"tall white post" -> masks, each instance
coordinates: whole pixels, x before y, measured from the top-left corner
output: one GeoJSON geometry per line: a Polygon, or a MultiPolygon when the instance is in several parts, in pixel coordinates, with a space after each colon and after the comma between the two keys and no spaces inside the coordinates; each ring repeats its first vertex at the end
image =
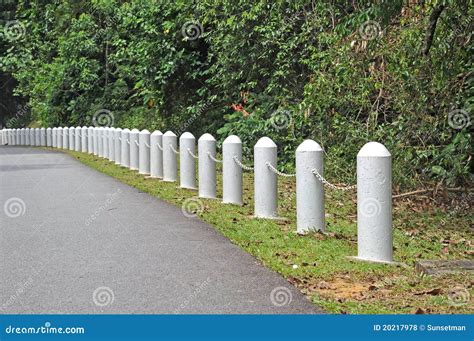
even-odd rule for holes
{"type": "Polygon", "coordinates": [[[52,130],[52,146],[53,148],[57,148],[57,135],[58,131],[57,127],[53,127],[52,130]]]}
{"type": "Polygon", "coordinates": [[[111,127],[109,127],[108,130],[108,145],[109,143],[108,150],[108,159],[113,162],[115,161],[115,145],[114,141],[115,133],[115,128],[111,127]]]}
{"type": "Polygon", "coordinates": [[[243,182],[243,170],[237,163],[235,160],[236,158],[240,163],[242,159],[242,143],[239,137],[235,135],[231,135],[225,139],[222,146],[223,168],[223,203],[227,203],[241,205],[243,204],[243,196],[242,192],[243,182]]]}
{"type": "Polygon", "coordinates": [[[41,141],[40,130],[39,128],[35,128],[35,146],[39,146],[41,145],[41,141]]]}
{"type": "Polygon", "coordinates": [[[376,142],[369,142],[362,147],[357,156],[357,218],[358,240],[358,259],[379,262],[389,263],[393,261],[392,213],[392,164],[391,155],[384,145],[376,142]]]}
{"type": "Polygon", "coordinates": [[[62,127],[58,127],[57,130],[57,147],[58,149],[62,149],[63,139],[63,129],[62,127]]]}
{"type": "Polygon", "coordinates": [[[75,150],[75,127],[69,127],[69,150],[75,150]]]}
{"type": "Polygon", "coordinates": [[[83,134],[82,129],[80,126],[77,126],[74,131],[74,150],[78,152],[82,151],[81,150],[82,134],[83,134]]]}
{"type": "Polygon", "coordinates": [[[16,129],[14,128],[10,130],[11,144],[12,146],[16,145],[16,129]]]}
{"type": "Polygon", "coordinates": [[[63,141],[62,148],[65,149],[69,149],[69,128],[67,127],[63,127],[63,141]]]}
{"type": "Polygon", "coordinates": [[[122,129],[120,128],[115,128],[114,133],[114,154],[115,154],[114,158],[115,164],[120,165],[121,163],[121,139],[122,129]]]}
{"type": "Polygon", "coordinates": [[[150,174],[150,133],[147,129],[143,130],[139,133],[139,174],[150,174]]]}
{"type": "Polygon", "coordinates": [[[269,137],[261,137],[254,147],[254,173],[255,217],[262,218],[277,218],[277,175],[269,169],[268,164],[269,164],[276,168],[277,166],[277,146],[269,137]]]}
{"type": "Polygon", "coordinates": [[[42,146],[46,146],[46,130],[43,126],[41,129],[40,127],[40,145],[42,146]]]}
{"type": "Polygon", "coordinates": [[[130,132],[130,169],[133,170],[138,170],[139,168],[139,130],[137,129],[132,129],[130,132]]]}
{"type": "Polygon", "coordinates": [[[109,150],[109,145],[108,141],[109,129],[108,127],[104,127],[102,131],[102,133],[103,153],[102,157],[104,158],[108,158],[109,150]]]}
{"type": "Polygon", "coordinates": [[[84,126],[81,129],[81,152],[86,153],[88,152],[88,139],[89,139],[88,135],[89,131],[88,127],[84,126]]]}
{"type": "Polygon", "coordinates": [[[199,197],[208,198],[216,198],[217,187],[216,172],[216,139],[211,135],[207,133],[201,136],[198,141],[198,154],[199,160],[198,164],[199,186],[199,197]]]}
{"type": "Polygon", "coordinates": [[[297,233],[304,234],[308,232],[321,231],[325,231],[324,194],[324,187],[320,180],[312,173],[314,169],[323,177],[323,151],[319,144],[312,140],[305,140],[296,150],[296,194],[297,216],[297,233]]]}
{"type": "Polygon", "coordinates": [[[22,128],[20,134],[21,134],[20,141],[21,145],[25,145],[26,144],[25,137],[25,128],[22,128]]]}
{"type": "Polygon", "coordinates": [[[98,127],[96,132],[97,132],[98,151],[98,155],[99,157],[103,157],[104,153],[103,134],[104,128],[102,127],[98,127]]]}
{"type": "Polygon", "coordinates": [[[53,143],[52,145],[52,128],[50,127],[49,126],[46,130],[46,146],[48,147],[52,147],[53,143]]]}
{"type": "Polygon", "coordinates": [[[151,177],[158,178],[163,178],[163,135],[161,131],[156,130],[151,134],[150,143],[150,171],[151,177]]]}
{"type": "Polygon", "coordinates": [[[172,131],[167,131],[163,136],[163,181],[169,182],[173,182],[177,181],[177,156],[175,152],[177,149],[177,137],[172,131]]]}
{"type": "Polygon", "coordinates": [[[181,135],[179,140],[180,160],[180,187],[190,189],[196,189],[196,161],[193,155],[195,155],[195,137],[190,132],[186,132],[181,135]]]}
{"type": "Polygon", "coordinates": [[[130,130],[126,128],[122,130],[121,135],[121,166],[123,167],[127,167],[127,169],[130,165],[130,140],[129,142],[130,134],[130,130]]]}
{"type": "Polygon", "coordinates": [[[89,154],[93,154],[94,152],[94,144],[95,146],[94,136],[95,134],[94,127],[90,126],[87,129],[88,133],[87,134],[87,151],[89,154]]]}

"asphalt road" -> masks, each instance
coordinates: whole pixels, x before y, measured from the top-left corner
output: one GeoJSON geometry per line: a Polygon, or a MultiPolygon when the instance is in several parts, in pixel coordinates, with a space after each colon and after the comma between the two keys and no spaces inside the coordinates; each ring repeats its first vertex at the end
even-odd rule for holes
{"type": "Polygon", "coordinates": [[[172,313],[251,313],[316,313],[321,312],[282,277],[263,266],[251,256],[230,242],[212,227],[196,218],[186,218],[179,208],[150,196],[87,167],[64,153],[24,147],[0,146],[0,157],[0,313],[45,313],[52,314],[89,313],[142,313],[147,314],[172,313]]]}

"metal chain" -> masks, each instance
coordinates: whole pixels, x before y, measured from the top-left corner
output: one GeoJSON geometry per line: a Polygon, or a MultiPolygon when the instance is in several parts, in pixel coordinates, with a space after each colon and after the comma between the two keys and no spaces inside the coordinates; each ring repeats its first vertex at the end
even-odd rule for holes
{"type": "Polygon", "coordinates": [[[191,148],[187,148],[188,153],[193,157],[193,158],[198,159],[198,156],[192,153],[193,152],[189,149],[191,148]]]}
{"type": "Polygon", "coordinates": [[[319,173],[316,169],[312,169],[311,171],[318,179],[320,181],[325,185],[333,189],[337,190],[346,191],[355,189],[357,186],[358,185],[346,186],[339,186],[332,184],[329,182],[321,175],[319,173]]]}
{"type": "Polygon", "coordinates": [[[151,148],[151,146],[146,142],[144,143],[147,148],[151,148]]]}
{"type": "Polygon", "coordinates": [[[163,151],[163,148],[157,141],[156,146],[160,149],[158,150],[163,151]]]}
{"type": "Polygon", "coordinates": [[[241,163],[239,159],[238,159],[236,155],[235,156],[234,154],[233,159],[237,164],[238,165],[243,169],[248,171],[252,171],[254,168],[250,166],[247,166],[241,163]]]}
{"type": "Polygon", "coordinates": [[[211,160],[217,163],[223,163],[223,160],[216,159],[210,152],[207,152],[208,155],[211,160]]]}
{"type": "Polygon", "coordinates": [[[176,154],[179,154],[179,151],[175,150],[172,144],[169,144],[170,149],[176,154]]]}
{"type": "Polygon", "coordinates": [[[139,142],[138,144],[137,140],[134,140],[135,144],[138,146],[139,146],[139,142]]]}
{"type": "Polygon", "coordinates": [[[271,171],[280,176],[287,177],[294,177],[297,175],[295,174],[290,174],[284,173],[279,171],[268,162],[265,163],[265,164],[271,171]]]}

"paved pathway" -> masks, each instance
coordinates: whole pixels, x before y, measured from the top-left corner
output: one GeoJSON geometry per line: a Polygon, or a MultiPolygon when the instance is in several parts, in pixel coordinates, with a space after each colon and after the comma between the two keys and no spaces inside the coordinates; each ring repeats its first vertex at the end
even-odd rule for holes
{"type": "Polygon", "coordinates": [[[66,154],[27,147],[1,146],[0,154],[0,313],[317,313],[317,309],[300,293],[279,275],[267,269],[208,225],[195,218],[185,218],[179,208],[159,200],[87,167],[66,154]],[[273,304],[270,296],[273,290],[275,299],[273,304]]]}

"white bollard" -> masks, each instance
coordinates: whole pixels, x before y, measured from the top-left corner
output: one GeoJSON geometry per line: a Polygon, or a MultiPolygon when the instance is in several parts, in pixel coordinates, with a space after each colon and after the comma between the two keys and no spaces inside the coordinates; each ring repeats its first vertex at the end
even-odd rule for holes
{"type": "Polygon", "coordinates": [[[150,141],[150,176],[154,178],[163,178],[163,135],[160,131],[156,130],[151,134],[150,141]]]}
{"type": "Polygon", "coordinates": [[[46,130],[46,146],[48,147],[52,147],[52,130],[49,126],[46,130]]]}
{"type": "Polygon", "coordinates": [[[115,128],[114,133],[114,154],[115,154],[114,158],[115,164],[120,165],[121,163],[121,137],[122,129],[120,128],[115,128]]]}
{"type": "Polygon", "coordinates": [[[89,131],[88,127],[84,126],[83,126],[80,131],[81,131],[81,152],[86,153],[88,152],[88,142],[89,138],[88,135],[89,131]]]}
{"type": "Polygon", "coordinates": [[[35,130],[34,128],[30,128],[30,144],[31,146],[35,146],[36,138],[35,134],[35,130]]]}
{"type": "Polygon", "coordinates": [[[227,203],[241,205],[243,204],[243,195],[242,191],[243,183],[243,170],[234,159],[235,158],[240,161],[242,160],[242,143],[239,137],[235,135],[230,135],[224,141],[222,147],[223,169],[223,203],[227,203]]]}
{"type": "Polygon", "coordinates": [[[198,141],[198,154],[199,160],[198,164],[199,186],[199,197],[208,198],[216,198],[217,187],[216,172],[216,139],[211,135],[206,133],[201,136],[198,141]]]}
{"type": "Polygon", "coordinates": [[[94,136],[95,134],[94,127],[90,126],[87,129],[88,133],[87,134],[87,151],[89,154],[93,154],[94,152],[94,136]]]}
{"type": "Polygon", "coordinates": [[[108,160],[114,162],[115,160],[115,155],[114,146],[115,148],[114,140],[115,128],[109,127],[108,130],[108,160]]]}
{"type": "Polygon", "coordinates": [[[101,127],[101,137],[102,153],[100,156],[103,158],[107,158],[108,154],[108,128],[106,127],[101,127]]]}
{"type": "Polygon", "coordinates": [[[16,129],[11,129],[11,145],[14,145],[12,146],[16,145],[16,129]]]}
{"type": "Polygon", "coordinates": [[[69,150],[75,150],[75,127],[69,127],[69,132],[68,130],[69,136],[69,150]]]}
{"type": "Polygon", "coordinates": [[[25,137],[25,128],[22,128],[20,134],[21,134],[20,137],[20,141],[21,145],[25,145],[26,144],[25,137]]]}
{"type": "Polygon", "coordinates": [[[62,127],[58,127],[57,132],[58,136],[57,137],[57,148],[62,149],[63,147],[63,129],[62,127]]]}
{"type": "Polygon", "coordinates": [[[46,146],[46,130],[43,126],[41,129],[40,127],[40,145],[42,146],[46,146]]]}
{"type": "Polygon", "coordinates": [[[358,259],[377,262],[389,263],[393,262],[392,212],[392,166],[391,155],[384,145],[376,142],[369,142],[362,147],[357,156],[357,219],[358,241],[358,259]]]}
{"type": "Polygon", "coordinates": [[[169,182],[173,182],[177,181],[177,154],[176,156],[177,148],[177,137],[172,131],[167,131],[163,136],[163,146],[162,144],[163,152],[163,181],[169,182]]]}
{"type": "Polygon", "coordinates": [[[150,133],[147,129],[143,130],[139,133],[139,174],[150,174],[150,133]]]}
{"type": "Polygon", "coordinates": [[[41,145],[41,141],[40,130],[39,128],[35,128],[35,146],[39,146],[41,145]]]}
{"type": "Polygon", "coordinates": [[[296,150],[296,197],[297,219],[297,234],[304,234],[308,232],[321,231],[325,231],[324,194],[324,187],[322,182],[313,173],[314,169],[323,177],[323,151],[319,144],[312,140],[305,140],[296,150]]]}
{"type": "Polygon", "coordinates": [[[69,128],[67,127],[63,127],[63,141],[62,148],[65,149],[69,149],[69,128]]]}
{"type": "Polygon", "coordinates": [[[277,196],[278,192],[277,183],[277,175],[269,169],[267,163],[268,163],[277,169],[277,146],[269,137],[261,137],[254,147],[254,183],[255,217],[260,218],[277,218],[277,196]]]}
{"type": "Polygon", "coordinates": [[[55,126],[52,130],[52,146],[53,148],[57,148],[58,144],[58,128],[56,127],[55,126]]]}
{"type": "Polygon", "coordinates": [[[104,154],[103,149],[104,145],[103,144],[103,132],[104,128],[102,127],[98,127],[96,131],[97,135],[98,152],[98,156],[101,157],[103,157],[104,154]]]}
{"type": "Polygon", "coordinates": [[[138,170],[139,168],[139,130],[137,129],[132,129],[130,132],[130,167],[128,167],[132,170],[138,170]]]}
{"type": "Polygon", "coordinates": [[[122,167],[126,167],[128,168],[130,164],[130,143],[129,138],[130,130],[126,128],[122,130],[121,135],[121,165],[122,167]]]}
{"type": "Polygon", "coordinates": [[[75,136],[74,134],[75,139],[74,144],[74,150],[78,152],[82,151],[81,150],[82,134],[83,134],[82,129],[80,126],[77,126],[74,131],[75,136]]]}
{"type": "Polygon", "coordinates": [[[196,171],[195,150],[195,137],[190,132],[186,132],[181,135],[179,140],[180,162],[180,187],[190,189],[196,189],[196,171]]]}

